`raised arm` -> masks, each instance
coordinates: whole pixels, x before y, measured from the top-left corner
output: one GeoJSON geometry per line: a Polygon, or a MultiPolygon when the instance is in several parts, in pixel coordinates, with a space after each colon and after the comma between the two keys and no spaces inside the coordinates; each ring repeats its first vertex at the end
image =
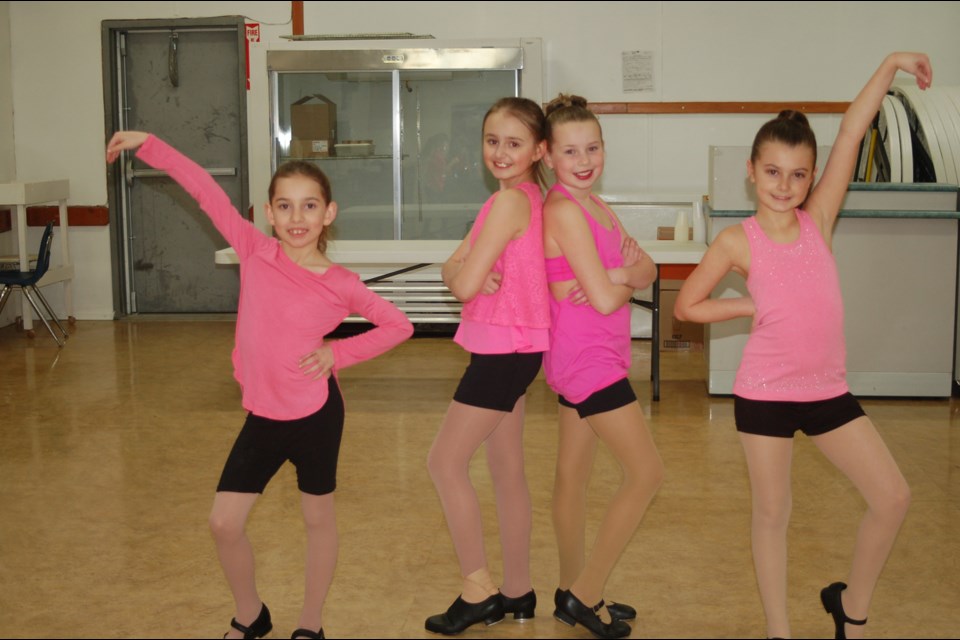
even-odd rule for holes
{"type": "Polygon", "coordinates": [[[180,185],[198,203],[230,245],[235,249],[241,260],[260,243],[266,241],[266,236],[238,212],[229,197],[209,173],[190,159],[162,140],[151,134],[134,131],[118,131],[107,144],[106,155],[107,162],[114,162],[122,151],[137,151],[136,157],[154,168],[164,171],[180,185]]]}
{"type": "Polygon", "coordinates": [[[469,235],[443,266],[441,271],[444,282],[458,300],[467,302],[482,293],[487,294],[495,292],[500,282],[500,274],[492,273],[494,265],[510,241],[521,236],[529,226],[530,212],[529,200],[523,192],[517,189],[509,189],[498,193],[475,242],[471,245],[469,235]]]}
{"type": "Polygon", "coordinates": [[[106,159],[108,163],[114,162],[123,150],[134,150],[139,148],[149,137],[148,133],[136,131],[118,131],[113,135],[108,143],[106,150],[106,159]]]}
{"type": "Polygon", "coordinates": [[[840,124],[840,129],[819,182],[808,199],[805,207],[818,223],[824,236],[828,241],[832,235],[832,229],[853,174],[861,142],[867,129],[879,110],[898,70],[902,70],[915,76],[918,87],[924,90],[932,84],[932,69],[928,57],[921,53],[893,53],[886,57],[880,66],[848,108],[840,124]]]}

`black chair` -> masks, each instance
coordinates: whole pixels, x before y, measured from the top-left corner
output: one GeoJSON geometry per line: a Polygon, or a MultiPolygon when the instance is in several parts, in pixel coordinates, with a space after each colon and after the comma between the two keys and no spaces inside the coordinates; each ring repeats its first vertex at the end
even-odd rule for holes
{"type": "Polygon", "coordinates": [[[4,286],[0,292],[0,311],[1,313],[13,289],[19,288],[26,297],[36,313],[60,347],[64,346],[66,339],[68,335],[36,285],[48,270],[53,236],[53,223],[49,222],[45,227],[37,257],[34,270],[24,271],[0,270],[0,285],[4,286]],[[56,334],[50,323],[43,314],[38,306],[37,299],[60,330],[61,337],[56,334]]]}

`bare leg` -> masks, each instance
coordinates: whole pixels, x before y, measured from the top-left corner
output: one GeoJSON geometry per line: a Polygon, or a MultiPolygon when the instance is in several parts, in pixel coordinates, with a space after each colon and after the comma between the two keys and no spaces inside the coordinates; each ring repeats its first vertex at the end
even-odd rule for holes
{"type": "MultiPolygon", "coordinates": [[[[236,612],[235,618],[241,624],[248,625],[257,619],[263,605],[256,588],[254,558],[251,544],[245,532],[245,524],[251,510],[260,493],[217,492],[209,520],[210,528],[216,544],[219,559],[229,586],[235,600],[236,612]]],[[[242,638],[242,633],[231,627],[226,638],[242,638]]]]}
{"type": "Polygon", "coordinates": [[[553,519],[559,554],[559,588],[567,591],[582,572],[585,562],[586,497],[598,439],[586,423],[581,420],[574,409],[559,405],[559,441],[553,498],[553,519]]]}
{"type": "Polygon", "coordinates": [[[755,570],[766,620],[768,637],[791,637],[787,611],[787,533],[792,503],[790,474],[793,444],[793,439],[751,434],[740,432],[740,439],[745,453],[751,485],[752,499],[752,547],[755,570]]]}
{"type": "Polygon", "coordinates": [[[532,526],[532,507],[524,469],[523,436],[525,399],[523,395],[517,402],[512,412],[504,417],[486,441],[486,454],[495,492],[503,559],[503,583],[500,591],[509,597],[520,597],[532,589],[530,574],[530,538],[532,526]]]}
{"type": "Polygon", "coordinates": [[[663,477],[663,466],[638,403],[634,401],[623,407],[586,418],[587,424],[609,449],[620,465],[623,475],[622,483],[610,503],[599,528],[597,538],[581,573],[569,588],[583,603],[594,603],[602,599],[603,589],[618,559],[641,521],[646,509],[660,485],[663,477]]]}
{"type": "Polygon", "coordinates": [[[479,501],[469,477],[469,463],[474,454],[508,413],[476,407],[452,401],[428,456],[428,470],[439,495],[460,564],[461,575],[464,580],[462,596],[466,602],[479,602],[496,593],[496,588],[489,576],[484,548],[479,501]]]}
{"type": "MultiPolygon", "coordinates": [[[[910,503],[910,490],[895,461],[869,418],[864,416],[828,433],[810,438],[834,465],[849,478],[867,502],[867,510],[861,522],[856,539],[851,570],[847,580],[848,588],[842,592],[842,602],[847,616],[853,619],[867,619],[868,608],[879,576],[892,548],[910,503]]],[[[847,624],[846,631],[847,638],[863,638],[864,627],[847,624]]]]}
{"type": "Polygon", "coordinates": [[[304,604],[298,623],[298,628],[316,631],[322,628],[322,614],[324,603],[332,581],[337,560],[338,550],[338,536],[336,524],[333,493],[321,495],[301,493],[301,502],[307,537],[304,604]]]}

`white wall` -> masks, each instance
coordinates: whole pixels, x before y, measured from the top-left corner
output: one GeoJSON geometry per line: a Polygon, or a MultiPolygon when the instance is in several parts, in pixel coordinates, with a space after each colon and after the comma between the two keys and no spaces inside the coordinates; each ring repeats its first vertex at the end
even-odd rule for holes
{"type": "MultiPolygon", "coordinates": [[[[839,101],[852,99],[886,52],[899,49],[927,51],[934,62],[936,84],[960,84],[960,39],[953,34],[960,21],[960,2],[885,3],[825,2],[761,4],[750,2],[608,2],[574,3],[508,2],[441,3],[427,2],[305,2],[306,33],[412,32],[447,40],[536,36],[544,40],[545,96],[572,90],[594,101],[839,101]],[[624,93],[620,81],[622,51],[655,51],[654,90],[648,93],[624,93]]],[[[100,39],[100,22],[105,19],[174,18],[245,14],[251,22],[261,22],[262,44],[252,46],[254,55],[289,31],[290,4],[285,2],[14,2],[0,3],[0,39],[3,34],[3,4],[9,4],[16,168],[18,180],[70,178],[73,204],[106,204],[106,182],[102,159],[104,144],[100,39]]],[[[666,191],[693,194],[706,193],[707,149],[710,145],[747,145],[766,116],[604,116],[602,120],[609,153],[603,192],[615,196],[666,191]]],[[[105,226],[71,229],[71,249],[76,267],[75,298],[77,318],[112,318],[109,235],[105,226]]],[[[265,144],[266,123],[260,110],[250,109],[251,163],[262,157],[253,147],[265,144]]],[[[837,116],[815,116],[812,122],[823,144],[829,144],[838,124],[837,116]]],[[[3,55],[0,51],[0,97],[4,96],[3,55]]],[[[253,191],[251,202],[261,203],[266,194],[253,191]]],[[[256,91],[265,78],[251,78],[256,91]]]]}
{"type": "MultiPolygon", "coordinates": [[[[16,170],[14,148],[13,105],[11,71],[11,62],[9,2],[0,2],[0,182],[14,181],[16,177],[16,170]]],[[[15,253],[15,241],[13,232],[0,233],[0,254],[6,255],[15,253]]],[[[0,327],[9,324],[17,314],[15,310],[19,306],[12,302],[8,302],[7,307],[0,315],[0,327]]]]}
{"type": "Polygon", "coordinates": [[[0,2],[0,182],[14,181],[16,174],[14,147],[14,138],[13,103],[11,69],[10,25],[9,2],[0,2]]]}

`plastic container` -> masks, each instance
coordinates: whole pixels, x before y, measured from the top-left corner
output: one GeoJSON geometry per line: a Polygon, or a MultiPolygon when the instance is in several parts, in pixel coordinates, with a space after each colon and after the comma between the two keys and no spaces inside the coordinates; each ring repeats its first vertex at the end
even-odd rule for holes
{"type": "Polygon", "coordinates": [[[693,209],[691,225],[693,230],[692,238],[694,242],[702,243],[706,242],[706,221],[704,213],[702,200],[698,200],[693,203],[693,209]]]}
{"type": "Polygon", "coordinates": [[[686,210],[678,210],[676,220],[674,227],[674,241],[686,242],[690,240],[690,228],[686,210]]]}

